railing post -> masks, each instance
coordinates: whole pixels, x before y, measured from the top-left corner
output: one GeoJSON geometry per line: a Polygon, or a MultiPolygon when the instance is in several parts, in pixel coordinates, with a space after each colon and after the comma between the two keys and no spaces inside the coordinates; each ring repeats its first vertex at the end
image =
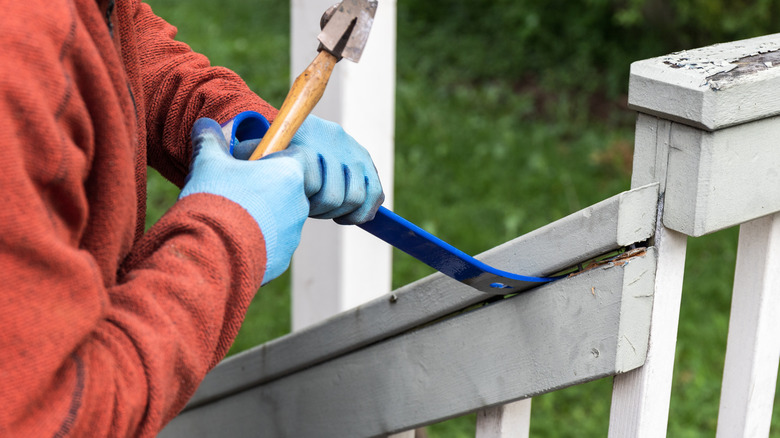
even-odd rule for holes
{"type": "MultiPolygon", "coordinates": [[[[662,186],[655,243],[658,253],[655,296],[647,359],[644,367],[615,377],[610,424],[610,437],[666,437],[685,254],[686,236],[700,236],[780,211],[780,193],[775,189],[780,183],[780,156],[777,152],[780,124],[780,66],[780,38],[780,34],[686,51],[634,63],[631,68],[629,105],[640,113],[637,120],[636,141],[632,187],[657,180],[662,186]]],[[[773,359],[773,368],[764,360],[759,367],[755,362],[759,356],[740,359],[739,364],[752,363],[756,372],[747,379],[769,380],[777,378],[778,342],[770,341],[765,333],[777,334],[777,328],[755,309],[754,297],[748,305],[735,295],[736,316],[732,310],[734,328],[752,333],[745,336],[729,333],[729,348],[733,350],[731,336],[754,340],[746,349],[773,359]],[[763,317],[762,322],[744,320],[763,317]]],[[[759,269],[743,267],[737,275],[749,284],[772,284],[768,276],[777,270],[768,268],[775,243],[766,243],[775,238],[764,219],[760,224],[750,224],[744,233],[764,234],[741,245],[742,260],[759,264],[759,269]],[[763,247],[752,255],[749,246],[759,242],[763,247]]],[[[728,389],[731,385],[724,382],[724,396],[729,398],[727,406],[750,390],[744,382],[735,382],[739,390],[728,389]]],[[[734,416],[744,415],[749,401],[739,407],[722,407],[721,412],[734,410],[734,416]]],[[[724,436],[737,436],[724,430],[724,436]]]]}
{"type": "Polygon", "coordinates": [[[664,194],[666,187],[666,172],[671,122],[660,118],[639,114],[636,127],[634,166],[632,188],[652,182],[660,182],[659,211],[653,245],[657,248],[658,254],[653,309],[651,320],[650,337],[647,358],[644,366],[614,378],[609,437],[665,437],[673,373],[673,369],[687,242],[687,236],[666,228],[662,223],[664,194]]]}
{"type": "MultiPolygon", "coordinates": [[[[298,330],[389,292],[391,287],[391,247],[356,227],[342,227],[328,220],[308,220],[304,228],[301,243],[293,259],[292,268],[292,330],[298,330]]],[[[392,206],[394,134],[396,0],[381,0],[369,38],[359,64],[343,61],[337,64],[323,98],[313,112],[317,115],[338,123],[371,153],[383,184],[386,196],[385,206],[392,206]]],[[[336,0],[291,0],[291,73],[294,77],[301,73],[316,55],[321,14],[336,0]]]]}

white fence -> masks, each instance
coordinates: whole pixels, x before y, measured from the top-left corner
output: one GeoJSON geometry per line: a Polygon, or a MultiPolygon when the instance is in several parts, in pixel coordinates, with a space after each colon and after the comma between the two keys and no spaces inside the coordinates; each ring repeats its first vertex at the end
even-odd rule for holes
{"type": "Polygon", "coordinates": [[[780,351],[780,161],[780,66],[780,34],[683,52],[635,63],[632,67],[629,103],[638,113],[632,189],[482,254],[483,260],[502,269],[542,276],[630,246],[639,249],[579,274],[506,299],[485,303],[486,296],[437,273],[323,322],[228,359],[208,376],[184,412],[160,436],[384,436],[478,410],[477,437],[527,437],[531,396],[603,377],[614,376],[609,435],[613,437],[661,437],[666,435],[687,239],[733,226],[741,226],[717,434],[721,437],[761,437],[769,434],[780,351]]]}

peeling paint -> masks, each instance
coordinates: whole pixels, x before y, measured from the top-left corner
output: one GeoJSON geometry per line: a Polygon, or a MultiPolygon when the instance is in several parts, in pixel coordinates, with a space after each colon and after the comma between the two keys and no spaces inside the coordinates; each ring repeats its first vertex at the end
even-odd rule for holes
{"type": "Polygon", "coordinates": [[[732,62],[734,68],[724,72],[717,73],[706,78],[707,83],[711,89],[716,91],[733,82],[739,78],[776,67],[780,64],[780,50],[772,52],[756,54],[744,57],[732,62]]]}
{"type": "MultiPolygon", "coordinates": [[[[677,52],[660,58],[661,62],[674,69],[696,70],[707,76],[699,86],[708,87],[715,91],[719,90],[732,83],[735,79],[780,65],[780,43],[773,41],[768,41],[760,44],[747,55],[743,53],[739,57],[729,56],[724,53],[720,53],[716,56],[718,49],[721,45],[715,45],[708,47],[706,51],[699,49],[677,52]]],[[[732,51],[737,47],[732,45],[728,50],[732,51]]],[[[727,50],[724,44],[723,51],[727,50]]]]}
{"type": "MultiPolygon", "coordinates": [[[[588,265],[581,269],[568,275],[568,277],[573,277],[593,269],[601,267],[606,269],[617,266],[622,266],[628,263],[633,259],[638,257],[642,257],[646,255],[647,248],[643,247],[639,247],[622,253],[614,257],[602,260],[591,261],[588,265]]],[[[595,296],[595,288],[593,291],[595,296]]]]}

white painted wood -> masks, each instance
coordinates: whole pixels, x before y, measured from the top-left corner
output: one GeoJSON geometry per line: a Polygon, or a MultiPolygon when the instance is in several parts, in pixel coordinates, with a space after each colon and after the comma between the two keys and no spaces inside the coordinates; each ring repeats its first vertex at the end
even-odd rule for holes
{"type": "Polygon", "coordinates": [[[511,403],[483,410],[478,413],[476,427],[476,438],[528,438],[530,431],[530,420],[532,399],[528,398],[511,403]]]}
{"type": "Polygon", "coordinates": [[[387,438],[415,438],[415,430],[410,430],[408,431],[407,431],[395,434],[388,435],[387,438]]]}
{"type": "MultiPolygon", "coordinates": [[[[485,294],[437,273],[420,280],[328,320],[229,358],[208,374],[189,403],[190,408],[231,393],[295,372],[419,326],[487,299],[485,294]]],[[[548,275],[589,259],[650,238],[654,232],[659,184],[650,184],[612,197],[490,250],[477,257],[489,265],[512,272],[534,275],[548,275]]],[[[630,333],[632,325],[624,327],[628,336],[641,348],[647,341],[630,333]]],[[[628,355],[622,368],[627,369],[643,357],[628,355]]]]}
{"type": "MultiPolygon", "coordinates": [[[[391,285],[391,247],[356,227],[342,227],[328,220],[308,220],[304,228],[301,244],[295,254],[292,265],[293,330],[297,330],[323,320],[337,313],[389,292],[391,285]]],[[[369,150],[379,173],[386,195],[385,206],[392,206],[394,133],[395,53],[396,0],[381,0],[374,23],[360,63],[356,64],[343,59],[336,67],[321,102],[314,110],[314,114],[339,123],[360,143],[369,150]]],[[[318,45],[319,21],[323,13],[335,0],[291,0],[291,73],[293,78],[302,72],[315,57],[318,45]]]]}
{"type": "Polygon", "coordinates": [[[776,153],[780,140],[780,116],[766,119],[713,132],[709,132],[640,113],[637,120],[632,188],[658,180],[665,195],[665,204],[663,221],[665,226],[691,236],[699,236],[736,225],[780,210],[780,191],[768,189],[780,185],[780,154],[776,153]]]}
{"type": "Polygon", "coordinates": [[[777,151],[780,146],[780,116],[710,132],[674,123],[671,132],[665,208],[663,220],[666,226],[691,236],[700,236],[780,211],[780,190],[773,190],[780,185],[780,155],[777,151]]]}
{"type": "MultiPolygon", "coordinates": [[[[774,189],[780,182],[777,148],[780,129],[780,34],[681,52],[632,64],[630,82],[629,105],[640,112],[637,122],[633,185],[659,181],[662,195],[660,222],[654,239],[659,255],[654,305],[647,362],[643,367],[615,378],[610,426],[610,437],[663,437],[666,433],[685,255],[685,235],[698,236],[780,211],[780,192],[774,189]]],[[[724,375],[724,393],[721,411],[730,412],[721,436],[751,436],[771,413],[772,396],[763,387],[759,392],[764,408],[747,416],[744,398],[756,389],[749,379],[771,382],[771,394],[777,377],[778,347],[761,333],[771,333],[776,337],[777,327],[767,328],[757,318],[755,290],[746,293],[753,298],[738,298],[735,285],[736,331],[731,354],[732,370],[724,375]],[[752,362],[757,349],[772,358],[753,365],[753,372],[745,373],[745,367],[752,362]],[[752,433],[740,434],[747,427],[752,433]],[[768,396],[769,414],[765,407],[768,396]]],[[[768,250],[765,245],[742,257],[760,266],[755,272],[745,265],[739,275],[747,283],[765,281],[768,261],[760,260],[768,250]]],[[[754,234],[767,233],[766,223],[750,227],[754,234]]],[[[761,238],[745,237],[754,245],[769,238],[766,234],[761,238]]]]}
{"type": "MultiPolygon", "coordinates": [[[[646,362],[643,367],[615,378],[610,425],[610,437],[662,437],[666,434],[684,265],[686,235],[698,236],[754,219],[780,210],[780,192],[764,188],[776,187],[780,182],[777,148],[780,135],[780,106],[780,68],[780,34],[703,48],[638,62],[632,65],[629,101],[631,106],[641,112],[637,120],[636,143],[632,185],[659,181],[662,195],[661,222],[655,236],[659,257],[649,348],[646,362]]],[[[771,379],[777,379],[777,358],[775,354],[774,373],[771,379]]]]}
{"type": "MultiPolygon", "coordinates": [[[[614,438],[635,437],[665,437],[667,428],[682,289],[687,241],[687,236],[664,227],[659,221],[653,241],[658,253],[658,263],[655,275],[655,291],[646,361],[643,366],[614,378],[610,420],[609,436],[614,438]]],[[[652,181],[659,181],[662,193],[667,187],[666,179],[670,134],[673,122],[641,114],[637,120],[637,130],[634,163],[635,174],[631,184],[646,184],[652,181]]],[[[663,195],[658,210],[664,211],[663,195]]]]}
{"type": "MultiPolygon", "coordinates": [[[[621,350],[631,346],[620,342],[622,320],[631,314],[632,324],[649,328],[656,257],[651,247],[645,255],[636,256],[626,263],[617,263],[594,269],[417,329],[345,354],[320,364],[225,397],[181,414],[163,432],[162,437],[243,436],[337,437],[385,435],[440,421],[444,419],[620,372],[617,362],[621,350]],[[644,317],[638,319],[636,311],[626,312],[629,307],[641,308],[644,317]]],[[[637,349],[635,367],[644,361],[644,350],[637,349]]]]}
{"type": "Polygon", "coordinates": [[[687,236],[663,227],[656,236],[658,255],[658,263],[655,280],[655,290],[649,341],[646,360],[643,366],[614,378],[610,419],[609,436],[614,438],[637,437],[666,437],[674,361],[686,248],[687,236]]]}
{"type": "Polygon", "coordinates": [[[717,430],[717,438],[745,437],[765,437],[769,435],[780,355],[780,266],[780,214],[775,214],[741,225],[731,309],[728,338],[717,430]]]}
{"type": "Polygon", "coordinates": [[[659,193],[665,192],[666,186],[666,170],[668,162],[668,153],[672,122],[654,116],[638,113],[635,134],[635,143],[631,187],[634,188],[653,183],[659,184],[659,193]]]}
{"type": "Polygon", "coordinates": [[[777,104],[780,95],[780,33],[746,40],[732,42],[679,52],[668,55],[632,63],[629,84],[629,106],[639,111],[708,130],[715,130],[780,114],[780,108],[777,104]]]}

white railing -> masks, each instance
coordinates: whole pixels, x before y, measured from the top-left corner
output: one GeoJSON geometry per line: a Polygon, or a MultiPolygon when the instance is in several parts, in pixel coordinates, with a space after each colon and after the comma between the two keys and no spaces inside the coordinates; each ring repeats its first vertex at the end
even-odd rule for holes
{"type": "Polygon", "coordinates": [[[779,310],[780,284],[772,281],[780,270],[778,259],[777,221],[780,208],[780,117],[780,68],[780,35],[769,36],[713,46],[635,63],[632,67],[629,103],[639,111],[632,186],[658,180],[665,195],[662,214],[656,239],[660,256],[647,362],[640,369],[615,378],[610,430],[611,436],[664,436],[667,422],[687,236],[699,236],[735,225],[741,226],[729,335],[718,422],[718,437],[768,436],[780,353],[779,310]]]}
{"type": "Polygon", "coordinates": [[[640,249],[597,267],[516,296],[480,306],[486,296],[437,273],[318,324],[226,360],[208,376],[186,409],[161,436],[383,436],[478,410],[477,438],[528,436],[532,395],[608,376],[614,376],[609,435],[613,437],[661,437],[666,435],[687,239],[737,225],[741,226],[717,434],[721,437],[768,437],[780,354],[780,92],[780,34],[688,51],[634,63],[631,74],[629,104],[638,112],[632,189],[486,252],[481,258],[499,268],[542,276],[630,246],[640,249]]]}

